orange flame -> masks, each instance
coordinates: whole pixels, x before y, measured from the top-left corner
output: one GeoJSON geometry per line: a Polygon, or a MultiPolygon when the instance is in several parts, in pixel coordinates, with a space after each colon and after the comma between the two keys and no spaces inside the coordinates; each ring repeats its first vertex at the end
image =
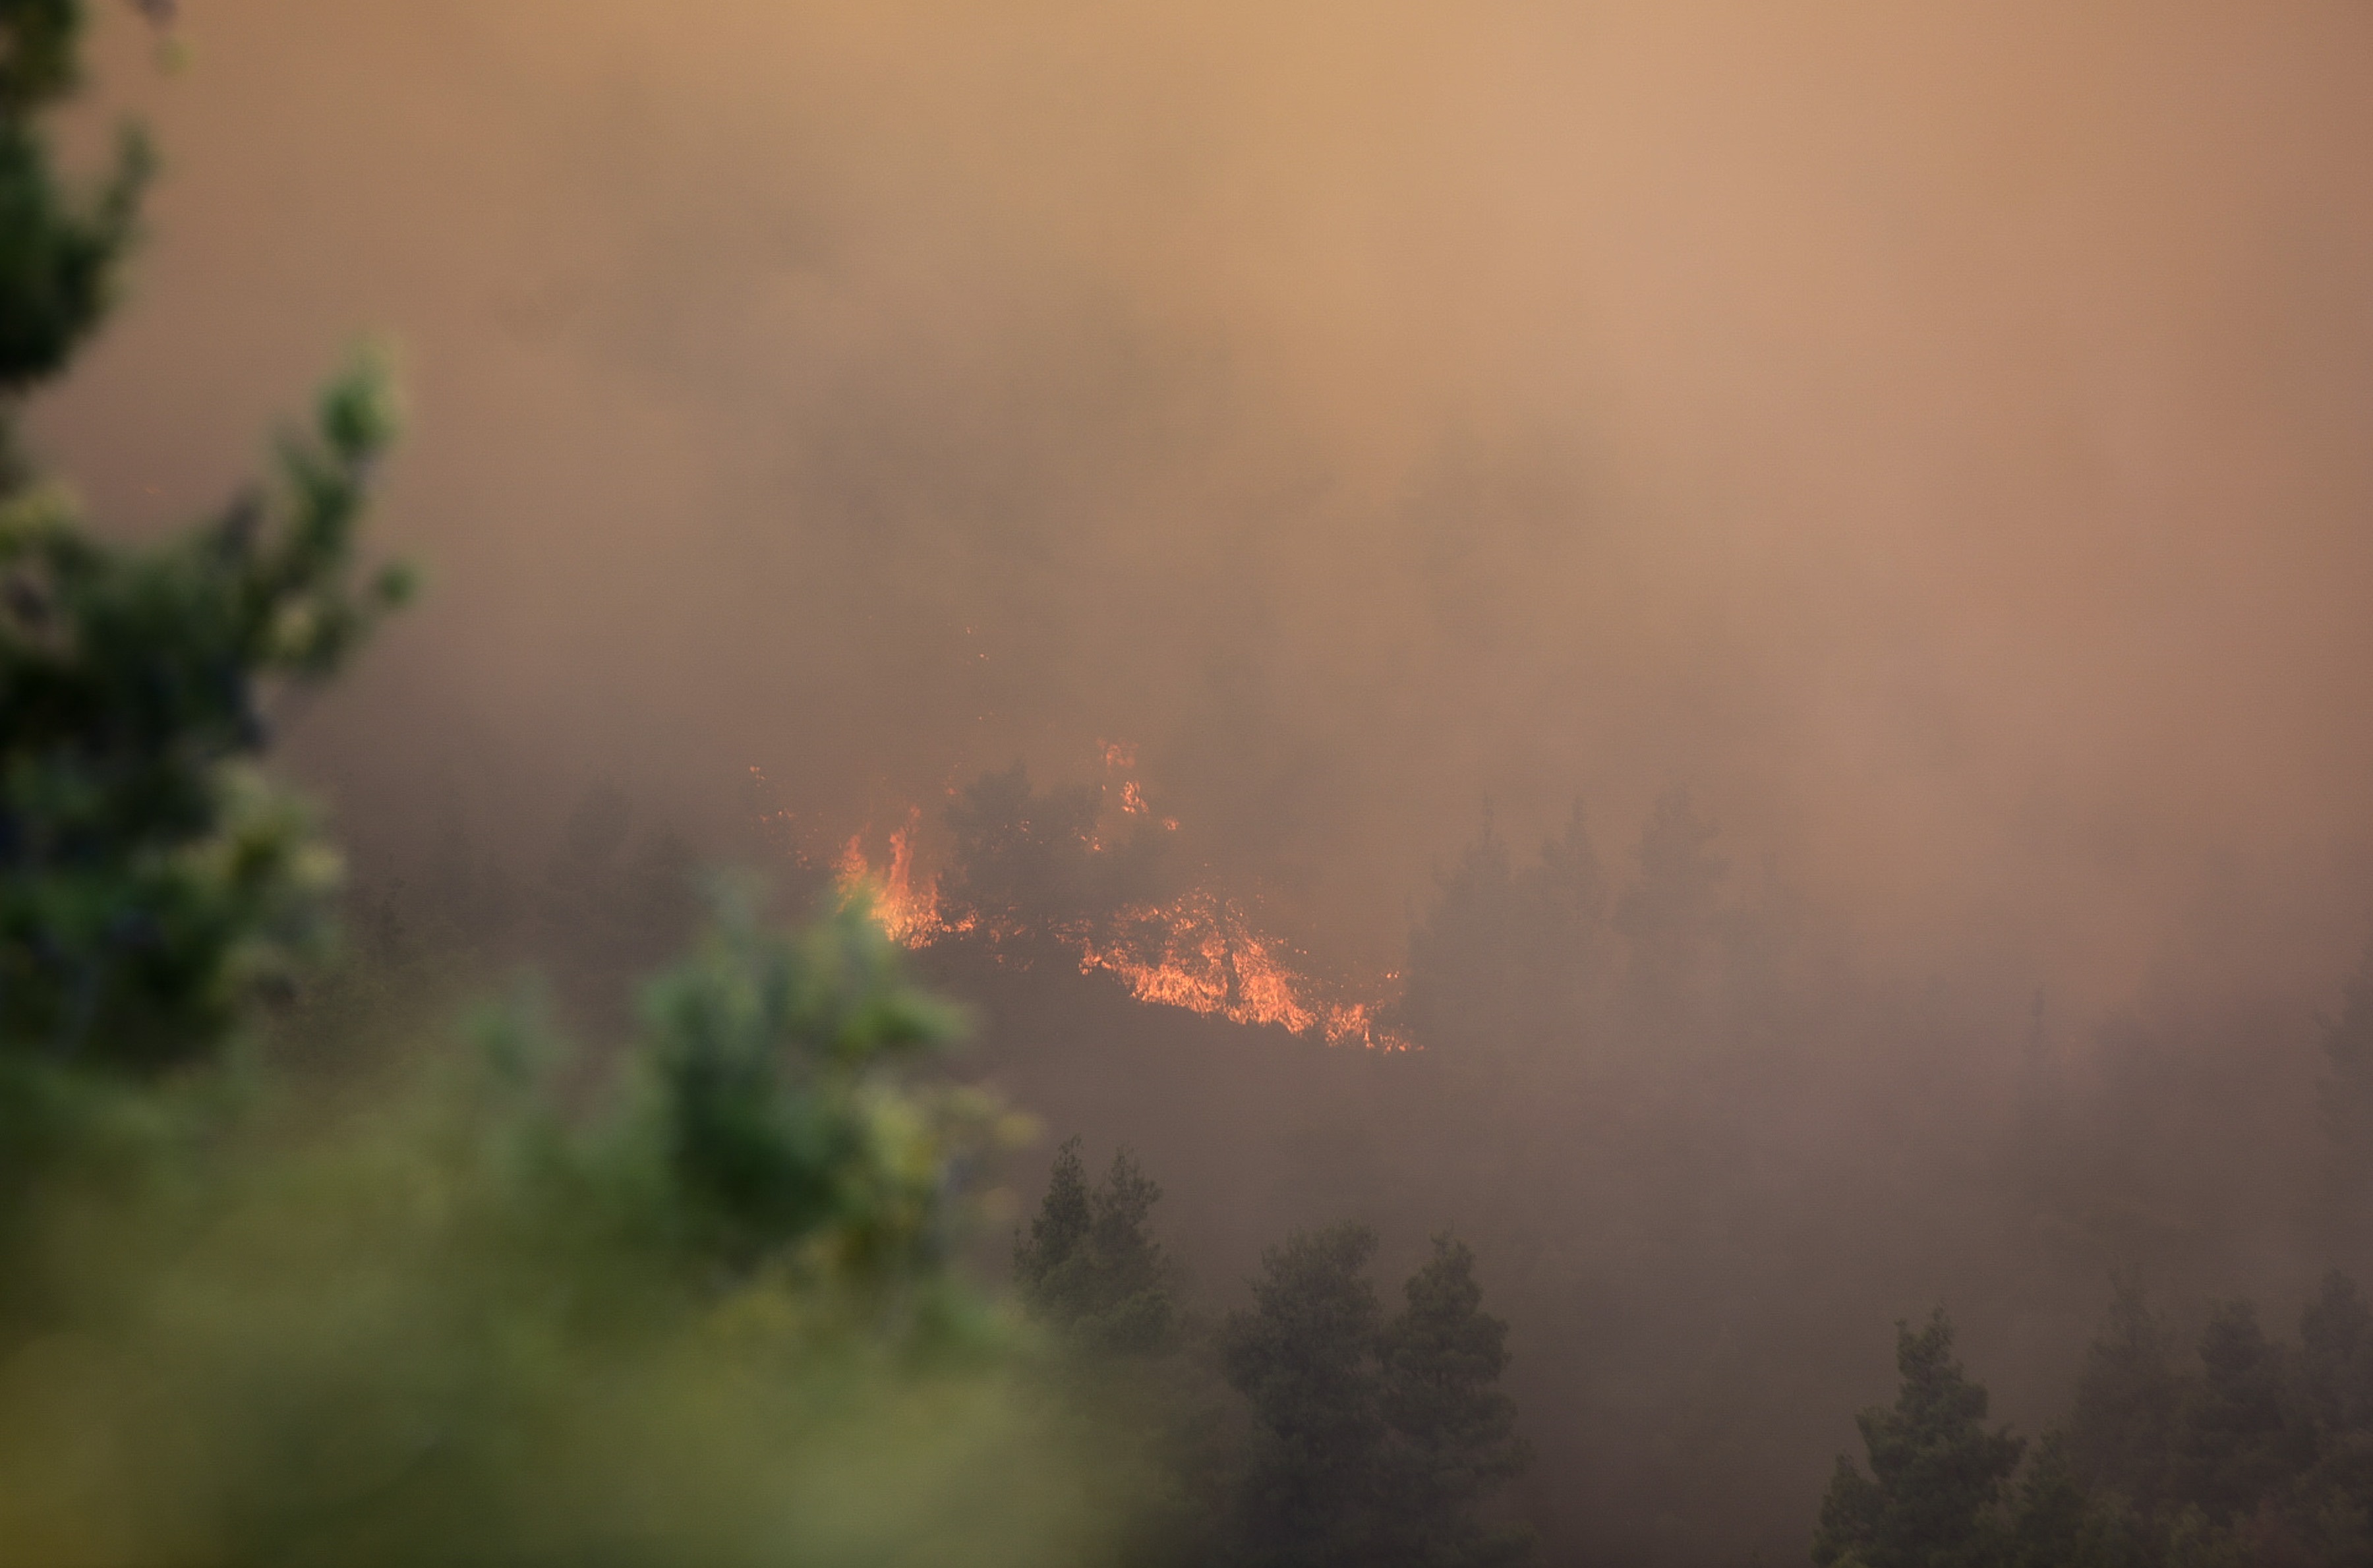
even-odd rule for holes
{"type": "Polygon", "coordinates": [[[936,877],[918,884],[914,878],[913,837],[920,814],[919,808],[913,808],[906,825],[890,834],[890,860],[885,872],[876,876],[866,855],[861,834],[849,837],[836,862],[836,888],[845,902],[861,893],[868,896],[873,916],[892,940],[910,948],[919,948],[943,937],[972,929],[971,919],[952,923],[941,915],[936,877]]]}
{"type": "Polygon", "coordinates": [[[1122,912],[1111,939],[1077,936],[1081,973],[1108,972],[1121,979],[1137,1000],[1218,1014],[1238,1024],[1280,1025],[1297,1035],[1320,1030],[1329,1044],[1353,1041],[1372,1048],[1408,1050],[1409,1043],[1377,1025],[1370,1005],[1318,1000],[1315,983],[1279,958],[1280,942],[1255,930],[1238,906],[1198,892],[1168,906],[1141,907],[1122,912]]]}
{"type": "MultiPolygon", "coordinates": [[[[1258,930],[1237,903],[1200,890],[1166,905],[1132,907],[1089,926],[1057,930],[1054,938],[1075,953],[1081,974],[1110,973],[1141,1003],[1182,1008],[1246,1024],[1277,1025],[1297,1035],[1318,1034],[1328,1042],[1391,1051],[1412,1050],[1411,1043],[1378,1023],[1373,1003],[1346,1000],[1288,961],[1286,943],[1258,930]]],[[[877,870],[867,855],[863,833],[850,837],[835,860],[835,885],[845,899],[865,895],[875,918],[894,942],[918,949],[981,928],[975,915],[950,919],[941,905],[938,878],[918,878],[915,867],[915,837],[921,812],[915,807],[904,825],[890,834],[887,865],[877,870]]],[[[1120,809],[1130,814],[1151,814],[1140,784],[1130,778],[1120,789],[1120,809]]],[[[1107,743],[1103,749],[1109,767],[1133,766],[1133,747],[1107,743]]],[[[1177,828],[1175,818],[1163,818],[1165,830],[1177,828]]]]}

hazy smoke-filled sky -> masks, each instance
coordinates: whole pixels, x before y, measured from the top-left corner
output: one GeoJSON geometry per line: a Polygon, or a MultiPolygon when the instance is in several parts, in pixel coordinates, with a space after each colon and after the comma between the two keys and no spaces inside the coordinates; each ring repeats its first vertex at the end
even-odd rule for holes
{"type": "Polygon", "coordinates": [[[1043,776],[1091,775],[1100,740],[1134,742],[1156,804],[1315,942],[1388,964],[1426,887],[1490,802],[1520,845],[1584,799],[1610,860],[1666,784],[1695,786],[1743,879],[1774,872],[1849,910],[1865,942],[1916,963],[1946,941],[2036,982],[2114,996],[2170,941],[2217,948],[2207,908],[2279,979],[2323,985],[2359,942],[2373,755],[2373,14],[2361,2],[1940,6],[1758,3],[812,4],[801,0],[189,0],[190,71],[159,80],[123,26],[103,85],[155,118],[170,160],[133,304],[39,427],[110,514],[145,526],[211,503],[358,330],[403,344],[416,412],[382,532],[428,565],[433,594],[299,738],[361,833],[450,792],[552,818],[597,774],[688,818],[731,810],[754,764],[824,821],[855,827],[1019,755],[1043,776]]]}

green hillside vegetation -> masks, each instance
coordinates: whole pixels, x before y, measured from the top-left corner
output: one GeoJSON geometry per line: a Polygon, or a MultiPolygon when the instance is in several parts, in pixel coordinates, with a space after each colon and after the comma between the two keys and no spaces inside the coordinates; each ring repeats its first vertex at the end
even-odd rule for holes
{"type": "Polygon", "coordinates": [[[1922,1329],[1900,1328],[1898,1401],[1859,1415],[1869,1473],[1843,1456],[1821,1509],[1812,1556],[1818,1568],[2250,1568],[2265,1563],[2329,1568],[2367,1562],[2373,1547],[2373,1314],[2352,1280],[2333,1271],[2302,1312],[2296,1345],[2269,1339],[2250,1303],[2229,1301],[2212,1309],[2191,1359],[2175,1354],[2171,1335],[2132,1279],[2123,1279],[2071,1395],[2065,1426],[2033,1445],[1984,1424],[1989,1399],[1954,1358],[1952,1327],[1940,1309],[1922,1329]]]}
{"type": "Polygon", "coordinates": [[[51,1564],[1051,1562],[1096,1559],[1113,1505],[1033,1369],[1029,1336],[951,1267],[973,1210],[958,1168],[1017,1129],[993,1101],[915,1073],[957,1030],[957,1013],[915,990],[861,906],[794,933],[770,927],[754,887],[719,883],[694,951],[645,985],[633,1038],[589,1066],[524,1006],[490,1011],[466,1035],[367,1056],[325,1027],[340,1009],[297,1009],[259,1054],[262,1015],[329,945],[339,861],[305,803],[261,772],[278,693],[335,675],[410,587],[402,568],[366,568],[358,535],[374,471],[395,432],[386,369],[368,357],[323,392],[309,428],[280,442],[276,479],[176,538],[129,545],[92,527],[22,451],[12,415],[103,321],[134,235],[150,158],[139,136],[88,187],[57,170],[46,120],[75,90],[87,18],[75,0],[0,0],[0,384],[11,415],[0,499],[0,1539],[8,1561],[51,1564]]]}

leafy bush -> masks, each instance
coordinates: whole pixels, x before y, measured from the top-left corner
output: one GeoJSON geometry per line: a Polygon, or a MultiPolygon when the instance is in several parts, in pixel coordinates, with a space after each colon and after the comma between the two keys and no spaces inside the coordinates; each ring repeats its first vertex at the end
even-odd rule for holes
{"type": "Polygon", "coordinates": [[[1108,1513],[1084,1499],[1084,1434],[1035,1389],[1006,1319],[941,1265],[966,1209],[951,1164],[1015,1129],[976,1094],[903,1085],[899,1065],[946,1035],[948,1014],[898,982],[886,940],[859,909],[789,938],[760,927],[746,895],[733,897],[704,950],[647,990],[649,1024],[608,1097],[580,1109],[582,1071],[525,1011],[490,1015],[473,1051],[423,1053],[348,1110],[312,1097],[250,1094],[229,1115],[216,1082],[109,1088],[117,1113],[146,1113],[102,1158],[51,1175],[10,1273],[37,1281],[0,1327],[0,1537],[41,1562],[1046,1562],[1098,1556],[1108,1513]]]}
{"type": "MultiPolygon", "coordinates": [[[[0,500],[0,1557],[39,1564],[1058,1563],[1110,1555],[1079,1427],[1035,1390],[1007,1320],[947,1266],[968,1210],[963,1171],[1014,1125],[983,1094],[904,1077],[959,1021],[902,979],[891,943],[860,906],[793,935],[768,928],[750,886],[721,886],[712,930],[690,957],[647,987],[643,1031],[620,1060],[578,1063],[527,1011],[492,1014],[464,1053],[417,1044],[378,1070],[347,1041],[303,1041],[344,1069],[293,1083],[224,1046],[321,937],[336,859],[298,802],[259,773],[273,688],[332,675],[409,587],[403,571],[362,572],[356,545],[370,474],[395,426],[387,375],[368,358],[323,394],[310,434],[282,442],[279,482],[188,535],[148,546],[107,541],[6,448],[0,500]]],[[[74,0],[0,0],[0,397],[53,375],[104,313],[147,168],[136,136],[96,191],[76,196],[53,173],[39,119],[74,87],[83,11],[74,0]]]]}

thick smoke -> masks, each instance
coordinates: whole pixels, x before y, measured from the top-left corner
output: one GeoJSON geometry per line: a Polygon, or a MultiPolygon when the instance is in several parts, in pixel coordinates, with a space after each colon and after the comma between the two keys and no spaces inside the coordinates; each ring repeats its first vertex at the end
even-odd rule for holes
{"type": "MultiPolygon", "coordinates": [[[[1608,1508],[1674,1484],[1653,1454],[1725,1455],[1775,1500],[1811,1496],[1888,1318],[1958,1290],[1979,1355],[2033,1369],[2032,1423],[2089,1325],[2105,1261],[2155,1260],[2180,1288],[2291,1290],[2318,1259],[2265,1210],[2307,1202],[2306,1169],[2249,1173],[2251,1151],[2311,1139],[2316,1026],[2365,940],[2373,708],[2373,100],[2361,88],[2373,18],[2361,4],[1892,6],[1866,4],[893,4],[208,0],[188,7],[193,68],[158,82],[126,37],[105,84],[157,118],[174,155],[135,301],[39,430],[127,527],[186,517],[235,482],[230,462],[360,328],[399,338],[419,411],[386,528],[429,567],[428,605],[291,738],[370,869],[410,865],[451,813],[532,882],[597,779],[709,854],[746,853],[752,766],[813,844],[893,825],[1018,757],[1043,781],[1095,781],[1118,740],[1199,871],[1335,965],[1464,974],[1451,909],[1484,815],[1516,869],[1583,804],[1603,989],[1591,1068],[1502,1066],[1412,1149],[1426,1094],[1357,1066],[1007,997],[994,1058],[1056,1115],[1139,1141],[1220,1285],[1281,1224],[1398,1192],[1397,1245],[1448,1219],[1504,1243],[1529,1417],[1544,1434],[1542,1498],[1581,1473],[1608,1508]],[[1717,837],[1724,953],[1763,954],[1756,980],[1654,977],[1654,837],[1680,787],[1717,837]],[[1145,1028],[1160,1074],[1091,1066],[1083,1039],[1145,1028]],[[1570,1225],[1492,1230],[1472,1209],[1547,1191],[1570,1225]],[[2123,1153],[2188,1140],[2223,1181],[2119,1164],[2123,1153]],[[1643,1064],[1658,1033],[1771,1047],[1643,1064]],[[1065,1071],[1019,1057],[1023,1023],[1063,1043],[1065,1071]],[[1753,1332],[1741,1301],[1792,1296],[1753,1332]]],[[[1565,1532],[1677,1560],[1717,1547],[1663,1516],[1565,1532]]],[[[1411,990],[1411,1016],[1478,990],[1411,990]]]]}
{"type": "Polygon", "coordinates": [[[2361,7],[2008,6],[1954,19],[1873,6],[970,6],[221,4],[190,18],[195,69],[155,87],[127,52],[108,78],[152,102],[177,156],[138,305],[49,424],[123,514],[178,516],[229,481],[220,463],[356,329],[386,327],[408,346],[421,418],[392,526],[436,570],[437,601],[317,749],[367,797],[499,768],[534,799],[607,772],[672,798],[713,799],[754,762],[827,812],[886,811],[991,763],[1085,766],[1101,736],[1131,739],[1177,805],[1316,925],[1381,956],[1487,796],[1508,825],[1553,829],[1574,793],[1627,820],[1671,781],[1694,782],[1738,839],[1864,911],[1871,938],[1970,930],[2114,993],[2201,897],[2326,898],[2365,795],[2366,450],[2358,435],[2373,334],[2358,299],[2373,205],[2348,149],[2364,141],[2361,7]]]}

